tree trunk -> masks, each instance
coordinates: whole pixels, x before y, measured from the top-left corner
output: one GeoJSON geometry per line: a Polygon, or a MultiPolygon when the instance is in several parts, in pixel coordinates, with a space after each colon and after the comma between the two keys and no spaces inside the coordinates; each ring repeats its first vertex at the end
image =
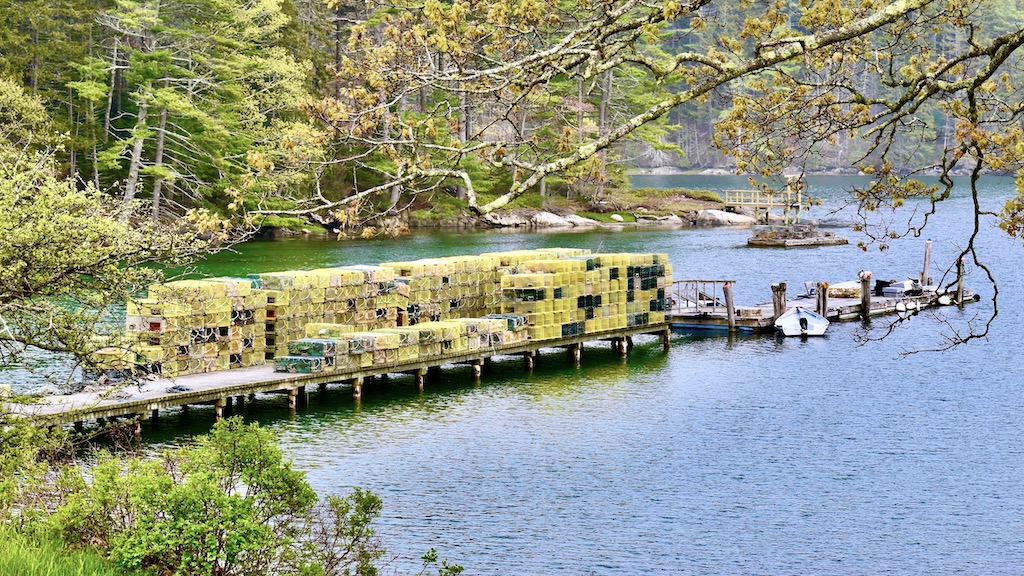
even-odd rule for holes
{"type": "Polygon", "coordinates": [[[104,120],[104,143],[108,142],[111,126],[111,119],[114,114],[113,106],[114,94],[117,88],[119,64],[119,42],[115,40],[111,62],[112,64],[112,69],[110,77],[110,88],[108,94],[106,108],[106,112],[104,120]]]}
{"type": "MultiPolygon", "coordinates": [[[[142,160],[142,153],[144,145],[144,138],[136,134],[133,146],[128,176],[125,187],[122,210],[122,221],[126,221],[131,213],[131,205],[135,196],[142,160]]],[[[144,94],[139,102],[139,110],[134,131],[139,132],[145,130],[148,105],[147,100],[144,94]]],[[[143,95],[148,89],[148,85],[146,90],[143,91],[143,95]]]]}
{"type": "MultiPolygon", "coordinates": [[[[165,130],[168,113],[167,107],[161,108],[157,132],[157,139],[154,164],[158,168],[163,166],[163,157],[166,131],[165,130]]],[[[154,222],[158,220],[160,212],[161,192],[164,180],[162,176],[158,175],[155,180],[152,198],[152,212],[151,217],[154,222]]]]}
{"type": "MultiPolygon", "coordinates": [[[[601,97],[599,109],[599,134],[603,136],[608,133],[609,111],[611,101],[612,81],[612,71],[606,71],[601,81],[601,97]]],[[[599,171],[594,196],[595,201],[599,201],[605,195],[605,187],[607,180],[607,149],[602,149],[599,153],[599,171]]]]}
{"type": "MultiPolygon", "coordinates": [[[[463,143],[467,142],[470,136],[470,108],[468,102],[468,95],[464,92],[460,92],[459,97],[460,122],[459,125],[459,140],[463,143]]],[[[466,189],[462,184],[457,187],[457,195],[458,199],[464,201],[466,198],[466,189]]]]}

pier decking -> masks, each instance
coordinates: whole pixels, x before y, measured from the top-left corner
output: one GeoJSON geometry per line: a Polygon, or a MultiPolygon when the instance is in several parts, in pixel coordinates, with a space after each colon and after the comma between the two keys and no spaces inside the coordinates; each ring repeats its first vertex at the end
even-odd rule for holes
{"type": "Polygon", "coordinates": [[[287,393],[292,408],[308,386],[344,383],[352,386],[354,396],[360,397],[365,378],[390,374],[413,374],[418,387],[422,388],[427,370],[445,365],[470,364],[474,379],[480,379],[483,364],[494,356],[523,356],[527,371],[532,369],[541,348],[567,348],[578,366],[581,360],[583,343],[590,341],[609,341],[614,349],[625,356],[634,336],[648,334],[658,336],[667,351],[669,344],[669,324],[661,323],[585,334],[553,340],[533,341],[469,351],[460,354],[333,372],[300,374],[275,372],[273,365],[267,365],[143,381],[112,390],[128,397],[115,397],[109,393],[82,393],[49,397],[37,404],[11,404],[4,407],[13,413],[27,417],[47,425],[80,424],[84,421],[125,417],[145,420],[162,409],[199,404],[212,404],[219,418],[232,398],[261,393],[287,393]]]}
{"type": "MultiPolygon", "coordinates": [[[[665,316],[673,329],[705,329],[726,330],[730,328],[728,307],[723,294],[723,287],[727,287],[733,282],[726,280],[693,280],[676,281],[673,294],[676,304],[665,316]],[[707,298],[696,302],[685,296],[687,289],[692,290],[694,283],[705,287],[703,293],[707,298]]],[[[869,317],[881,316],[900,313],[901,304],[905,312],[939,306],[939,296],[932,292],[919,295],[896,297],[884,297],[872,296],[869,300],[869,317]]],[[[736,331],[762,333],[774,331],[775,303],[769,302],[750,306],[735,307],[733,311],[733,324],[736,331]]],[[[844,321],[864,318],[862,298],[829,297],[824,315],[831,321],[844,321]]],[[[799,306],[814,310],[817,304],[814,296],[803,296],[785,300],[785,308],[799,306]]],[[[965,303],[976,300],[976,295],[966,291],[964,298],[965,303]]]]}

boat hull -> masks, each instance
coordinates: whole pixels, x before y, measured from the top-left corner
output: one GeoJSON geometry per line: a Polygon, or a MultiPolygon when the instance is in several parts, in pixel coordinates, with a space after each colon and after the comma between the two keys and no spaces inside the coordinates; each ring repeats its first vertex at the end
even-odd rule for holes
{"type": "Polygon", "coordinates": [[[824,317],[810,310],[799,307],[790,309],[776,320],[775,325],[776,331],[785,336],[823,336],[829,325],[829,321],[824,317]]]}

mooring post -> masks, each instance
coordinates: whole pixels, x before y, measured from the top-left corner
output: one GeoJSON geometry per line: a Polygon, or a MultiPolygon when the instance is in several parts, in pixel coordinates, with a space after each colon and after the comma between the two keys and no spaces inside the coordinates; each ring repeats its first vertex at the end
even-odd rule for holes
{"type": "Polygon", "coordinates": [[[865,320],[869,320],[871,311],[871,294],[870,285],[873,274],[868,270],[863,270],[859,272],[859,276],[861,284],[860,288],[861,292],[861,308],[862,318],[865,320]]]}
{"type": "Polygon", "coordinates": [[[483,365],[483,361],[478,359],[472,362],[471,367],[472,375],[474,382],[479,382],[481,379],[482,369],[483,365]]]}
{"type": "Polygon", "coordinates": [[[722,286],[723,293],[725,301],[727,316],[728,328],[730,332],[735,332],[736,330],[735,310],[732,287],[730,283],[726,282],[722,286]]]}
{"type": "Polygon", "coordinates": [[[215,415],[215,419],[218,421],[222,420],[224,415],[224,409],[226,405],[226,401],[225,398],[219,398],[214,401],[215,415]]]}
{"type": "Polygon", "coordinates": [[[828,283],[824,282],[818,282],[815,289],[816,293],[816,312],[822,316],[827,318],[828,312],[828,283]]]}
{"type": "Polygon", "coordinates": [[[524,360],[525,369],[529,372],[533,372],[535,365],[535,357],[533,352],[527,352],[523,354],[524,360]]]}
{"type": "Polygon", "coordinates": [[[153,409],[151,412],[150,418],[152,421],[155,426],[159,418],[159,409],[153,409]]]}
{"type": "Polygon", "coordinates": [[[361,398],[364,379],[361,377],[353,379],[353,398],[357,400],[361,398]]]}
{"type": "Polygon", "coordinates": [[[288,391],[288,404],[289,410],[293,411],[296,409],[298,392],[298,388],[290,388],[288,391]]]}
{"type": "Polygon", "coordinates": [[[425,378],[427,374],[427,368],[420,368],[415,372],[414,377],[416,387],[421,393],[424,389],[425,378]]]}
{"type": "Polygon", "coordinates": [[[780,282],[778,283],[772,284],[771,288],[773,296],[773,321],[778,319],[781,315],[785,313],[787,308],[787,298],[786,294],[787,286],[785,282],[780,282]]]}
{"type": "Polygon", "coordinates": [[[665,328],[661,333],[662,346],[664,352],[668,352],[671,346],[671,342],[670,338],[671,336],[671,332],[670,328],[665,328]]]}
{"type": "Polygon", "coordinates": [[[964,284],[963,282],[965,270],[965,265],[964,258],[960,257],[957,261],[957,290],[956,301],[958,306],[962,306],[964,302],[964,284]]]}
{"type": "Polygon", "coordinates": [[[931,255],[932,251],[933,243],[932,239],[927,239],[925,245],[923,268],[920,277],[920,285],[923,286],[932,284],[931,279],[929,276],[931,255]]]}

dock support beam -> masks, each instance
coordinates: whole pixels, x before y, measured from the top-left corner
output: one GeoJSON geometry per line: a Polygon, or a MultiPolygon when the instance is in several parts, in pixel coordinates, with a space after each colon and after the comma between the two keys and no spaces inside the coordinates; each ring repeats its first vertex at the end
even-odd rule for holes
{"type": "Polygon", "coordinates": [[[773,312],[773,322],[786,312],[788,306],[786,293],[787,289],[787,285],[784,281],[779,283],[772,284],[771,288],[772,292],[773,312]]]}
{"type": "Polygon", "coordinates": [[[582,344],[578,343],[576,344],[570,345],[569,349],[572,356],[574,366],[578,368],[582,363],[582,344]]]}
{"type": "Polygon", "coordinates": [[[483,364],[483,360],[474,360],[471,366],[473,381],[476,382],[480,382],[481,378],[483,364]]]}
{"type": "Polygon", "coordinates": [[[527,372],[533,372],[535,365],[535,357],[533,352],[527,352],[523,355],[524,359],[525,368],[527,372]]]}
{"type": "Polygon", "coordinates": [[[424,390],[424,386],[425,378],[427,374],[427,368],[421,368],[415,372],[414,377],[416,386],[418,390],[422,392],[424,390]]]}
{"type": "Polygon", "coordinates": [[[862,318],[866,321],[870,319],[871,307],[871,292],[870,288],[871,280],[873,275],[871,271],[867,270],[862,270],[859,274],[861,285],[861,310],[862,318]]]}
{"type": "Polygon", "coordinates": [[[815,289],[816,299],[816,312],[822,316],[827,318],[828,304],[828,284],[825,282],[818,282],[815,289]]]}
{"type": "Polygon", "coordinates": [[[76,432],[81,433],[84,429],[84,423],[81,421],[75,421],[74,424],[74,428],[76,432]]]}
{"type": "Polygon", "coordinates": [[[289,410],[294,411],[296,408],[297,404],[298,388],[292,388],[288,390],[288,404],[289,410]]]}
{"type": "Polygon", "coordinates": [[[664,352],[668,352],[671,347],[671,339],[670,341],[671,333],[671,329],[667,328],[661,332],[662,347],[664,352]]]}
{"type": "Polygon", "coordinates": [[[154,424],[155,425],[159,418],[159,409],[152,409],[150,417],[154,424]]]}
{"type": "Polygon", "coordinates": [[[625,338],[612,338],[612,349],[620,355],[618,356],[625,357],[628,355],[628,350],[625,338]]]}
{"type": "Polygon", "coordinates": [[[726,282],[722,286],[723,293],[725,301],[727,316],[728,328],[729,332],[736,332],[735,310],[732,287],[730,283],[726,282]]]}
{"type": "Polygon", "coordinates": [[[962,306],[964,303],[964,275],[965,267],[964,256],[957,259],[957,285],[956,302],[958,306],[962,306]]]}
{"type": "Polygon", "coordinates": [[[361,398],[364,379],[361,377],[353,379],[353,398],[357,400],[361,398]]]}
{"type": "Polygon", "coordinates": [[[925,244],[924,259],[922,271],[920,275],[920,286],[931,285],[931,278],[929,277],[932,249],[934,242],[930,239],[928,239],[925,244]]]}
{"type": "Polygon", "coordinates": [[[214,401],[215,415],[215,419],[218,421],[222,420],[224,416],[224,409],[226,405],[226,398],[219,398],[214,401]]]}

